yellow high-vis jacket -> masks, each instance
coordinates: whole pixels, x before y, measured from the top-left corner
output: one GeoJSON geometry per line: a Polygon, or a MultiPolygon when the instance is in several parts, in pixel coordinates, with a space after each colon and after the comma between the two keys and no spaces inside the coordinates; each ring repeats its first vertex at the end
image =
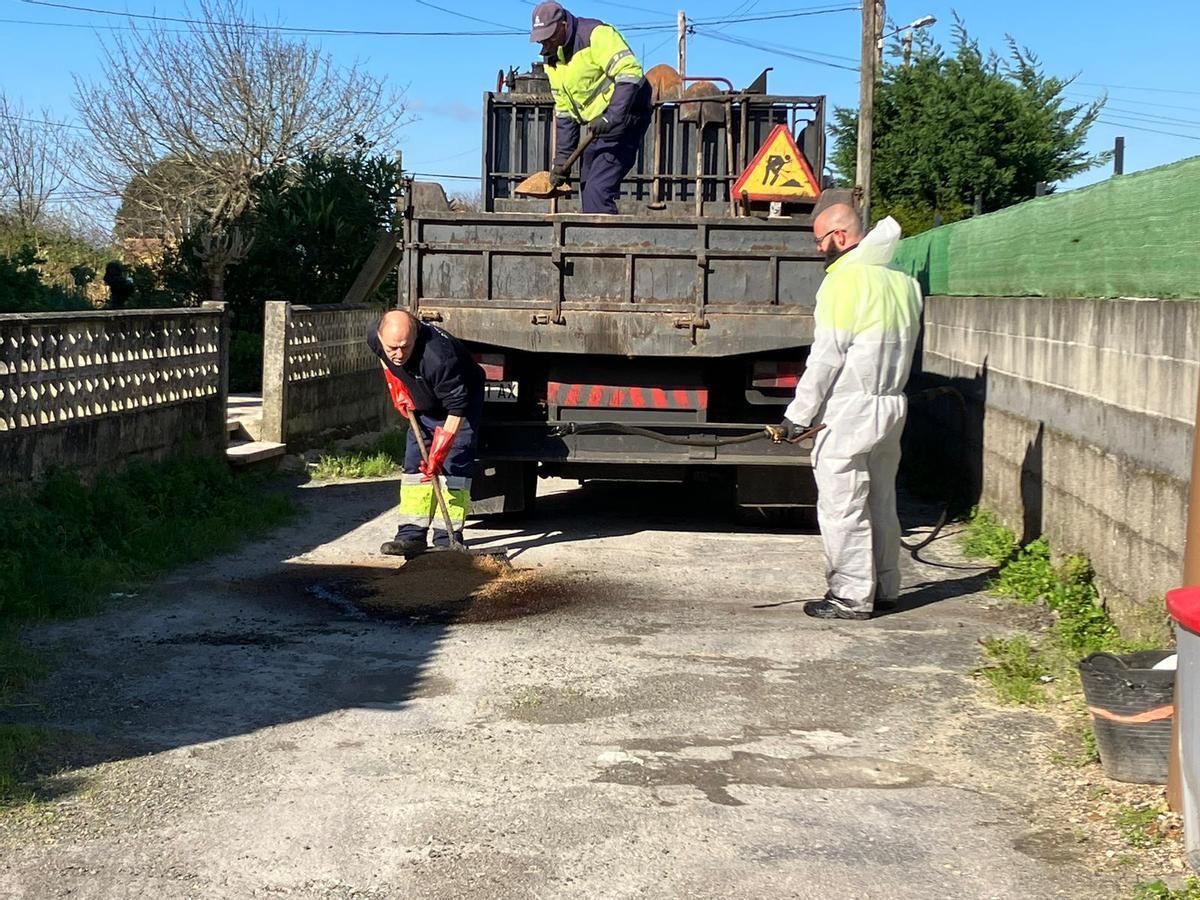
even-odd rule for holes
{"type": "Polygon", "coordinates": [[[557,60],[549,59],[546,69],[555,103],[556,114],[579,124],[590,122],[605,113],[613,99],[619,84],[639,85],[644,74],[640,64],[619,32],[612,26],[594,19],[571,17],[574,21],[568,21],[567,44],[557,49],[557,60]]]}

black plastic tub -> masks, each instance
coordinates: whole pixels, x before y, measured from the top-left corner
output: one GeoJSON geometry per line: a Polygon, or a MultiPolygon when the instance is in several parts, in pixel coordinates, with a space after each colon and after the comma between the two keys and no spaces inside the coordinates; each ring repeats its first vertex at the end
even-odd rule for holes
{"type": "Polygon", "coordinates": [[[1173,669],[1156,670],[1152,667],[1175,652],[1163,650],[1117,655],[1102,652],[1089,655],[1078,663],[1084,692],[1092,718],[1102,765],[1108,777],[1124,782],[1161,784],[1167,781],[1172,732],[1175,673],[1173,669]]]}

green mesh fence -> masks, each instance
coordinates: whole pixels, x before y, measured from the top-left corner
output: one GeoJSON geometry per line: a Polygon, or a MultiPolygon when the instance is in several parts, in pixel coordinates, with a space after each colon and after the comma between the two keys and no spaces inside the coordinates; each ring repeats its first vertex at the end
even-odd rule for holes
{"type": "Polygon", "coordinates": [[[998,212],[938,228],[902,241],[895,262],[919,279],[927,294],[959,296],[1007,296],[1200,298],[1200,156],[1189,160],[1135,174],[1111,178],[1099,184],[1066,193],[1039,198],[998,212]]]}

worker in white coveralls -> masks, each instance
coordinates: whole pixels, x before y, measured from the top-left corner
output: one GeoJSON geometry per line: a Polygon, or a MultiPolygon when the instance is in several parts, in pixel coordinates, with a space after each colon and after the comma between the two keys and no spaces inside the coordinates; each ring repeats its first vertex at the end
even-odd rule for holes
{"type": "Polygon", "coordinates": [[[902,232],[890,216],[865,235],[858,215],[850,205],[838,203],[827,208],[813,221],[816,246],[827,258],[827,274],[816,296],[814,340],[805,369],[781,425],[769,428],[776,442],[792,438],[818,422],[826,426],[816,437],[812,456],[818,493],[818,521],[824,545],[828,590],[824,598],[804,604],[804,613],[819,618],[868,619],[874,612],[894,609],[900,588],[900,535],[895,486],[908,403],[904,394],[920,326],[922,299],[917,281],[890,265],[902,232]]]}

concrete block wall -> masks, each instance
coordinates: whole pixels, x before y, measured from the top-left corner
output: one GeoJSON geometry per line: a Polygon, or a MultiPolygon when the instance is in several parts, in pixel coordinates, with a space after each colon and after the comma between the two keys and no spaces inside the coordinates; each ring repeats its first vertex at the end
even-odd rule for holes
{"type": "Polygon", "coordinates": [[[1029,540],[1043,532],[1058,550],[1084,552],[1092,559],[1100,588],[1118,621],[1133,622],[1158,613],[1165,591],[1180,584],[1197,391],[1200,387],[1200,301],[935,297],[927,299],[921,367],[926,375],[953,382],[967,391],[972,407],[967,451],[976,469],[981,502],[998,512],[1010,527],[1029,540]]]}
{"type": "Polygon", "coordinates": [[[372,431],[399,424],[399,417],[390,404],[378,361],[364,342],[368,331],[384,311],[375,306],[360,305],[298,306],[287,302],[269,302],[266,309],[264,332],[263,406],[263,440],[287,443],[292,450],[320,444],[326,437],[338,433],[372,431]]]}
{"type": "Polygon", "coordinates": [[[77,469],[86,479],[136,460],[157,460],[176,452],[223,453],[227,442],[225,411],[228,391],[228,321],[224,304],[207,304],[201,309],[115,311],[0,315],[0,486],[35,482],[57,467],[77,469]]]}

